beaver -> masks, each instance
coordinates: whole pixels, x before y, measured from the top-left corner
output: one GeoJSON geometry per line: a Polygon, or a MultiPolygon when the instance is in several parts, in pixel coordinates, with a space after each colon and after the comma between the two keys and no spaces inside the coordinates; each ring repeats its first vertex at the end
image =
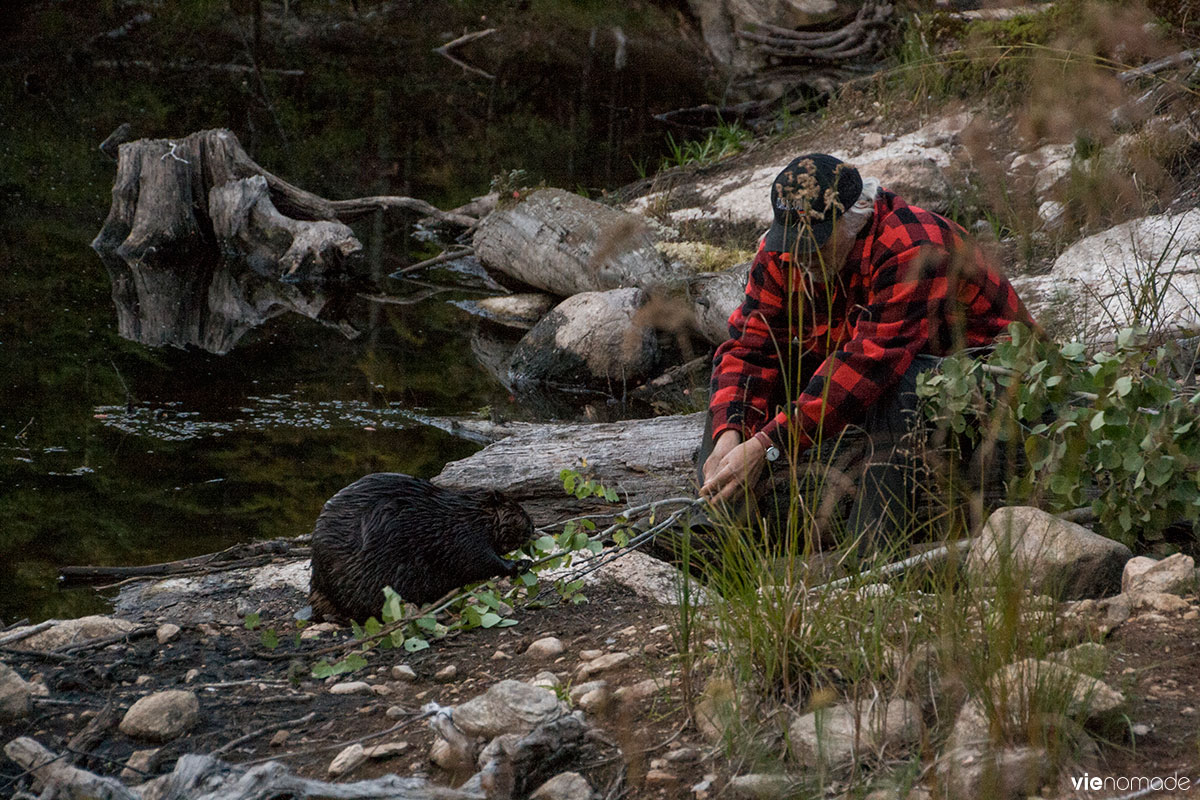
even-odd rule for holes
{"type": "Polygon", "coordinates": [[[374,473],[355,481],[328,499],[314,527],[312,542],[312,571],[309,597],[314,618],[328,617],[361,620],[378,615],[384,603],[383,588],[390,585],[405,601],[423,605],[458,587],[502,575],[515,576],[528,567],[528,562],[508,561],[500,557],[532,539],[533,523],[521,506],[497,490],[456,491],[442,488],[428,481],[399,473],[374,473]]]}

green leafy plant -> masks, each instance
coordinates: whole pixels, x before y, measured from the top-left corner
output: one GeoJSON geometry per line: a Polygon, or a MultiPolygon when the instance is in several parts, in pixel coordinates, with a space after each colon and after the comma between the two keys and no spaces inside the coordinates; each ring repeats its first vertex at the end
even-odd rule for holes
{"type": "Polygon", "coordinates": [[[1011,340],[998,344],[990,358],[975,360],[962,356],[947,358],[940,373],[925,375],[918,388],[929,418],[976,442],[989,433],[1025,457],[1007,484],[1012,497],[1044,504],[1054,512],[1089,504],[1105,534],[1133,546],[1149,547],[1162,541],[1163,531],[1171,523],[1200,521],[1200,426],[1196,422],[1200,393],[1174,375],[1175,345],[1149,346],[1143,329],[1122,329],[1112,350],[1088,354],[1080,341],[1060,346],[1033,336],[1029,330],[1018,324],[1010,327],[1011,340]]]}
{"type": "Polygon", "coordinates": [[[708,166],[743,150],[753,138],[753,133],[748,129],[735,122],[730,124],[722,122],[703,139],[677,141],[672,134],[668,133],[667,140],[667,154],[661,159],[660,170],[683,166],[708,166]]]}

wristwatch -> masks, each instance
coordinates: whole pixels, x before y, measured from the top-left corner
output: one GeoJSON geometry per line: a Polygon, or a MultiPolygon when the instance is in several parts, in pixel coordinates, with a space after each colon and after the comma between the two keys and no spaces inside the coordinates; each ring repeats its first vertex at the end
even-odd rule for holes
{"type": "Polygon", "coordinates": [[[779,449],[770,438],[770,437],[761,431],[755,434],[754,438],[757,439],[764,448],[764,455],[767,462],[772,463],[778,460],[781,454],[779,449]]]}

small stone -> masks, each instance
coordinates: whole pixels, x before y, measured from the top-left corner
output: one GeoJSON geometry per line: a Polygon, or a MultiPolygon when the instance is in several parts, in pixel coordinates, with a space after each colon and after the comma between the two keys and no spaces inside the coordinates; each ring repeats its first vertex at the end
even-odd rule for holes
{"type": "Polygon", "coordinates": [[[655,635],[669,632],[670,626],[666,624],[661,624],[650,629],[649,633],[652,635],[655,635]]]}
{"type": "Polygon", "coordinates": [[[370,686],[370,691],[377,696],[386,696],[392,694],[392,688],[384,684],[376,684],[370,686]]]}
{"type": "Polygon", "coordinates": [[[215,626],[209,623],[201,623],[196,626],[202,636],[212,638],[220,637],[220,630],[215,626]]]}
{"type": "Polygon", "coordinates": [[[274,747],[279,747],[284,745],[290,738],[290,732],[286,729],[281,729],[274,734],[269,742],[269,746],[274,747]]]}
{"type": "Polygon", "coordinates": [[[395,705],[387,708],[385,712],[385,716],[390,719],[399,719],[408,715],[408,711],[402,707],[397,705],[395,705]]]}
{"type": "Polygon", "coordinates": [[[185,683],[190,683],[196,680],[200,676],[200,672],[197,668],[193,668],[188,670],[185,674],[185,683]]]}
{"type": "Polygon", "coordinates": [[[336,695],[344,695],[365,694],[371,692],[371,686],[363,681],[348,681],[335,684],[329,689],[330,693],[336,695]]]}
{"type": "Polygon", "coordinates": [[[127,711],[119,726],[121,732],[133,738],[164,742],[177,738],[193,726],[199,720],[199,702],[194,692],[181,690],[169,690],[142,697],[127,711]]]}
{"type": "Polygon", "coordinates": [[[781,800],[789,796],[795,782],[786,775],[778,774],[749,774],[733,777],[729,783],[729,788],[733,797],[748,800],[781,800]]]}
{"type": "Polygon", "coordinates": [[[391,677],[395,680],[405,682],[413,682],[417,680],[417,676],[414,670],[409,665],[396,665],[391,668],[391,677]]]}
{"type": "Polygon", "coordinates": [[[235,610],[238,617],[245,617],[258,611],[258,608],[247,598],[243,597],[239,597],[236,602],[235,606],[235,610]]]}
{"type": "Polygon", "coordinates": [[[328,772],[331,777],[338,777],[349,773],[368,759],[362,744],[356,743],[345,748],[333,759],[328,768],[328,772]]]}
{"type": "Polygon", "coordinates": [[[153,773],[161,748],[151,748],[153,749],[135,750],[129,757],[124,768],[120,774],[121,779],[127,781],[142,781],[148,778],[153,773]]]}
{"type": "Polygon", "coordinates": [[[634,636],[638,635],[639,631],[636,625],[631,625],[619,631],[617,635],[626,636],[634,636]]]}
{"type": "Polygon", "coordinates": [[[307,626],[301,631],[300,635],[301,641],[307,641],[319,638],[322,634],[338,632],[339,628],[336,624],[326,622],[307,626]]]}
{"type": "Polygon", "coordinates": [[[181,633],[181,627],[172,623],[166,623],[159,626],[156,632],[156,637],[159,644],[166,644],[173,641],[179,637],[181,633]]]}
{"type": "Polygon", "coordinates": [[[493,738],[502,734],[515,733],[526,734],[540,724],[559,718],[566,711],[554,692],[515,680],[502,680],[489,688],[485,693],[456,706],[453,717],[455,727],[467,736],[493,738]]]}
{"type": "Polygon", "coordinates": [[[583,776],[575,772],[564,772],[551,778],[532,792],[530,796],[531,800],[590,800],[593,794],[591,786],[583,776]]]}
{"type": "Polygon", "coordinates": [[[152,682],[153,678],[148,675],[140,675],[135,679],[134,684],[137,686],[144,686],[152,682]]]}
{"type": "Polygon", "coordinates": [[[604,651],[596,649],[588,649],[580,652],[579,656],[582,661],[589,662],[599,658],[604,655],[604,651]]]}
{"type": "Polygon", "coordinates": [[[525,655],[535,658],[548,659],[554,658],[562,654],[565,650],[565,646],[560,639],[553,637],[543,637],[531,643],[525,652],[525,655]]]}
{"type": "Polygon", "coordinates": [[[807,767],[829,766],[837,767],[851,763],[864,752],[878,753],[888,747],[901,749],[919,740],[921,728],[920,708],[906,700],[896,699],[889,702],[863,704],[857,714],[853,705],[845,704],[815,711],[798,717],[789,726],[789,749],[794,759],[801,765],[807,767]]]}
{"type": "Polygon", "coordinates": [[[736,691],[731,681],[725,678],[715,677],[708,681],[695,708],[695,719],[698,729],[705,740],[711,743],[721,742],[725,730],[735,721],[737,704],[736,691]]]}
{"type": "Polygon", "coordinates": [[[1194,715],[1196,712],[1196,708],[1188,706],[1181,709],[1179,713],[1186,716],[1194,715]]]}
{"type": "Polygon", "coordinates": [[[863,135],[863,147],[867,150],[876,150],[884,147],[884,138],[881,132],[873,131],[863,135]]]}
{"type": "Polygon", "coordinates": [[[578,703],[583,696],[598,689],[607,689],[608,685],[607,681],[601,680],[597,680],[581,684],[572,685],[568,694],[569,699],[574,703],[578,703]]]}
{"type": "Polygon", "coordinates": [[[581,709],[590,714],[601,714],[608,706],[612,699],[611,694],[606,686],[591,690],[580,697],[577,704],[581,709]]]}
{"type": "Polygon", "coordinates": [[[364,748],[365,755],[369,758],[379,760],[385,759],[397,756],[406,751],[409,747],[409,743],[405,741],[398,741],[386,743],[364,748]]]}
{"type": "Polygon", "coordinates": [[[532,681],[532,685],[541,687],[553,690],[557,688],[561,685],[561,681],[559,677],[553,673],[548,671],[541,671],[535,675],[532,681]]]}
{"type": "Polygon", "coordinates": [[[615,699],[623,703],[639,703],[648,700],[657,694],[660,688],[658,681],[654,679],[646,679],[636,684],[618,689],[614,694],[615,699]]]}
{"type": "Polygon", "coordinates": [[[579,679],[586,680],[599,673],[620,667],[632,660],[633,656],[627,652],[616,652],[603,655],[588,661],[579,668],[579,679]]]}
{"type": "Polygon", "coordinates": [[[1200,610],[1194,609],[1182,615],[1181,619],[1189,621],[1200,619],[1200,610]]]}
{"type": "Polygon", "coordinates": [[[434,677],[436,681],[444,683],[450,682],[456,679],[458,675],[458,669],[456,665],[451,664],[443,668],[435,673],[434,677]]]}
{"type": "Polygon", "coordinates": [[[1136,737],[1144,737],[1149,735],[1152,731],[1152,727],[1145,723],[1134,723],[1130,729],[1131,733],[1136,737]]]}
{"type": "Polygon", "coordinates": [[[501,650],[497,650],[491,657],[491,661],[496,661],[509,660],[513,657],[511,655],[501,650]]]}

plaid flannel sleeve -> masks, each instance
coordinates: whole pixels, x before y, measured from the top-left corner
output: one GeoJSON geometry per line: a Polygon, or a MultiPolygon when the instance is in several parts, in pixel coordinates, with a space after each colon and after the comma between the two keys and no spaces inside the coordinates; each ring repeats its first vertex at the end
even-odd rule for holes
{"type": "Polygon", "coordinates": [[[780,353],[786,351],[790,333],[786,310],[788,298],[784,266],[779,255],[760,248],[751,267],[744,301],[729,319],[730,338],[718,348],[714,356],[709,406],[712,417],[712,434],[714,439],[726,430],[737,429],[747,438],[768,420],[770,399],[781,379],[780,353]]]}
{"type": "Polygon", "coordinates": [[[812,446],[823,434],[832,434],[865,418],[868,409],[905,374],[916,355],[925,349],[930,330],[930,321],[945,311],[948,289],[945,266],[950,257],[945,250],[927,245],[917,246],[910,240],[892,242],[893,249],[881,258],[873,258],[866,307],[861,310],[852,338],[825,359],[791,409],[783,410],[761,429],[782,448],[787,448],[790,429],[793,444],[801,452],[812,446]]]}

